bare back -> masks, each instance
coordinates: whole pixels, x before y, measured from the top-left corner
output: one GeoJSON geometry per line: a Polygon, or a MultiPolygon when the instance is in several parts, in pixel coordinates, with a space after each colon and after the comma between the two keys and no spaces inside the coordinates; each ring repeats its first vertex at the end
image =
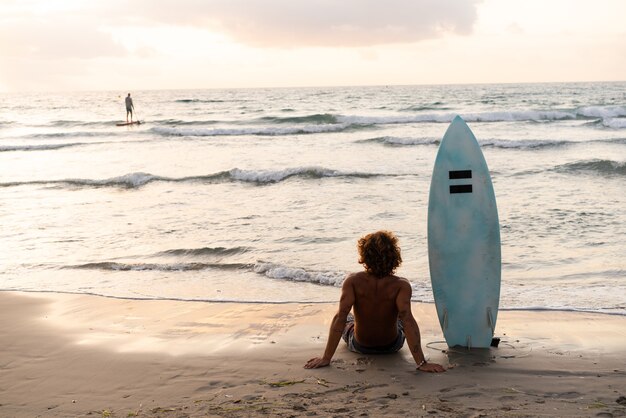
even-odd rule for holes
{"type": "Polygon", "coordinates": [[[383,346],[391,343],[397,338],[397,322],[399,313],[397,303],[398,296],[402,288],[410,285],[407,280],[394,275],[390,275],[383,278],[378,278],[366,272],[359,272],[351,275],[347,278],[354,292],[354,303],[353,308],[355,319],[355,337],[360,344],[372,347],[383,346]]]}

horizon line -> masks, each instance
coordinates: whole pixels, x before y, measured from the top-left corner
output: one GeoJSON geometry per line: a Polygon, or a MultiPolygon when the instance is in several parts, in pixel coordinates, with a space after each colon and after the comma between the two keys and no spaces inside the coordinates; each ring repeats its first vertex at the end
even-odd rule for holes
{"type": "MultiPolygon", "coordinates": [[[[174,91],[215,90],[251,90],[272,89],[276,90],[283,89],[348,88],[379,88],[412,87],[453,86],[492,86],[499,85],[564,84],[581,84],[604,83],[625,83],[626,79],[622,80],[590,80],[568,81],[529,81],[507,82],[461,82],[439,83],[425,83],[407,84],[403,83],[393,84],[352,84],[318,85],[278,86],[251,86],[229,87],[200,87],[194,88],[186,87],[178,88],[174,87],[164,88],[148,88],[130,89],[131,92],[174,91]]],[[[128,89],[81,89],[77,90],[30,90],[0,91],[0,94],[31,94],[38,93],[42,94],[65,93],[85,93],[108,92],[128,92],[128,89]]]]}

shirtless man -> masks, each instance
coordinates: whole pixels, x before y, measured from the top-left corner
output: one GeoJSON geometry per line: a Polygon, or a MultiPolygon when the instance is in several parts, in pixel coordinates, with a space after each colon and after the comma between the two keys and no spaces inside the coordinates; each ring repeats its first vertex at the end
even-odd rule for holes
{"type": "Polygon", "coordinates": [[[133,118],[133,113],[134,105],[130,93],[128,93],[128,95],[125,99],[125,104],[127,113],[126,117],[127,119],[127,123],[129,122],[128,118],[130,113],[130,121],[132,124],[133,118]]]}
{"type": "Polygon", "coordinates": [[[340,298],[338,311],[333,318],[325,351],[322,357],[313,358],[306,363],[305,368],[317,368],[329,365],[342,336],[351,351],[364,354],[378,354],[398,352],[406,339],[418,370],[425,372],[441,372],[446,371],[441,365],[427,362],[421,347],[421,339],[418,325],[411,312],[411,297],[412,289],[409,281],[392,274],[402,261],[396,237],[390,232],[381,231],[364,236],[358,241],[359,263],[365,267],[365,271],[351,274],[344,281],[340,298]],[[354,318],[348,317],[353,308],[354,318]]]}

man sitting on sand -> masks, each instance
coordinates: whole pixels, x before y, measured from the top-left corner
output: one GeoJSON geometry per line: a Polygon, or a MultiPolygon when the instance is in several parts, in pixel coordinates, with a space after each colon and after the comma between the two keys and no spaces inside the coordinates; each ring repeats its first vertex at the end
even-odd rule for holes
{"type": "Polygon", "coordinates": [[[365,271],[350,274],[343,283],[338,312],[334,316],[330,327],[329,336],[325,351],[322,357],[313,358],[306,363],[305,368],[317,368],[329,365],[342,336],[351,351],[363,354],[375,354],[394,353],[400,350],[406,339],[418,370],[425,372],[441,372],[446,371],[441,365],[427,362],[422,350],[419,327],[411,312],[411,301],[412,287],[407,279],[393,275],[394,271],[402,262],[400,251],[395,234],[385,231],[379,231],[365,236],[358,240],[359,262],[365,267],[365,271]],[[354,308],[354,318],[348,315],[354,308]]]}

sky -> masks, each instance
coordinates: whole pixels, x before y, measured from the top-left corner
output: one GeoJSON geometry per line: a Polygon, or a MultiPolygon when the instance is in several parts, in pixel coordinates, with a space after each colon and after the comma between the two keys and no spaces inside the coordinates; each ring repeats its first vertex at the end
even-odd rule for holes
{"type": "Polygon", "coordinates": [[[626,0],[214,0],[0,0],[0,92],[173,89],[318,86],[597,81],[621,81],[626,79],[626,0]]]}

